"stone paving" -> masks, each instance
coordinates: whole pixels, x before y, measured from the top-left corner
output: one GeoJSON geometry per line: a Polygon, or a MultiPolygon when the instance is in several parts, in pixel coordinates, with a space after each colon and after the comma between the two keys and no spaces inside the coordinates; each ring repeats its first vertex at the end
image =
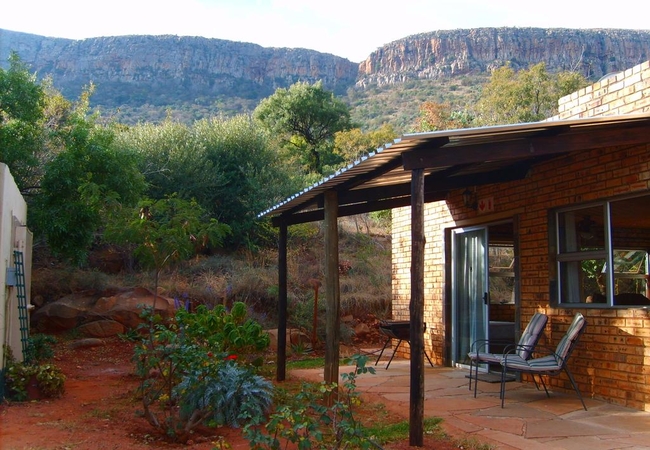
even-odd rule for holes
{"type": "MultiPolygon", "coordinates": [[[[477,397],[468,388],[467,370],[430,366],[425,364],[425,416],[442,417],[444,430],[450,435],[473,437],[477,442],[489,444],[496,449],[564,449],[577,450],[650,449],[650,413],[622,407],[593,399],[585,398],[586,412],[574,392],[550,392],[551,397],[547,398],[543,390],[539,391],[534,386],[513,381],[507,383],[505,407],[501,408],[499,396],[500,383],[479,382],[477,397]]],[[[386,370],[384,361],[377,365],[375,374],[360,375],[357,380],[358,392],[376,395],[390,409],[399,412],[408,420],[410,391],[409,384],[410,361],[395,359],[386,370]]],[[[323,379],[323,369],[291,370],[296,377],[319,381],[323,379]]],[[[340,373],[351,371],[352,367],[340,367],[340,373]]]]}

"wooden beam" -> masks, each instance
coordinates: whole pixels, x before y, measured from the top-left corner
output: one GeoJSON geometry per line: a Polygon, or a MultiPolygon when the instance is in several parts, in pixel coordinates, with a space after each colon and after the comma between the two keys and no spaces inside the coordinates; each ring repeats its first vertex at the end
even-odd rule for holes
{"type": "Polygon", "coordinates": [[[326,308],[326,336],[324,381],[329,384],[339,382],[339,354],[340,332],[340,296],[339,281],[338,246],[338,200],[336,191],[327,191],[325,195],[325,214],[324,218],[325,232],[325,286],[326,308]]]}
{"type": "MultiPolygon", "coordinates": [[[[410,194],[406,196],[385,200],[355,204],[354,205],[340,206],[339,209],[338,217],[343,217],[377,211],[379,211],[408,206],[411,204],[410,194]]],[[[277,227],[284,222],[290,225],[294,225],[298,224],[324,220],[324,209],[318,209],[301,213],[296,213],[290,216],[281,216],[272,218],[272,225],[277,227]]],[[[446,198],[447,192],[441,191],[425,193],[425,203],[442,200],[446,198]]]]}
{"type": "Polygon", "coordinates": [[[276,381],[284,381],[286,377],[286,344],[287,316],[287,223],[282,223],[279,230],[278,251],[278,315],[277,356],[276,381]]]}
{"type": "Polygon", "coordinates": [[[411,286],[410,315],[410,410],[409,431],[409,438],[410,446],[423,447],[424,425],[424,299],[424,249],[425,245],[424,222],[424,173],[423,169],[412,170],[411,215],[411,286]]]}
{"type": "Polygon", "coordinates": [[[649,139],[650,126],[644,122],[632,122],[628,124],[605,127],[585,127],[578,130],[562,128],[562,131],[571,130],[564,134],[552,135],[542,132],[537,135],[502,141],[494,141],[469,145],[450,146],[440,149],[427,147],[423,147],[402,154],[405,169],[445,167],[459,164],[463,164],[560,154],[574,151],[634,144],[647,143],[649,139]]]}

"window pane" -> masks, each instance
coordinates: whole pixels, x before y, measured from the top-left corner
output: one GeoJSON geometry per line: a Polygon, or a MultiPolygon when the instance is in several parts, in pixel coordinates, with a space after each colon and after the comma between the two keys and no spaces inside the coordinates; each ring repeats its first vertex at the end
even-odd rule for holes
{"type": "Polygon", "coordinates": [[[644,196],[611,202],[611,222],[613,250],[614,285],[613,289],[614,299],[614,305],[630,305],[645,306],[650,305],[650,288],[648,284],[648,251],[650,247],[650,196],[644,196]]]}
{"type": "Polygon", "coordinates": [[[605,266],[605,259],[585,259],[585,260],[561,262],[560,269],[561,303],[606,303],[606,292],[607,277],[602,273],[605,266]]]}
{"type": "Polygon", "coordinates": [[[584,251],[597,250],[603,250],[605,247],[605,236],[603,224],[604,210],[603,206],[598,205],[593,207],[586,208],[560,213],[558,217],[558,225],[560,253],[584,251]]]}
{"type": "Polygon", "coordinates": [[[489,275],[490,303],[495,304],[515,304],[514,289],[514,251],[513,246],[489,245],[489,275]]]}

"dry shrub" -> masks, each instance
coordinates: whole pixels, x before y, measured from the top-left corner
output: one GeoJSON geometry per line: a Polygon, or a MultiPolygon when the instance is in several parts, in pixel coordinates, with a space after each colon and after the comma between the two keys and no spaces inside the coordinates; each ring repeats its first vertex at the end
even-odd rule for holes
{"type": "Polygon", "coordinates": [[[42,303],[50,303],[70,294],[83,291],[91,291],[102,292],[122,284],[118,281],[117,283],[110,275],[94,270],[83,270],[78,268],[64,267],[65,266],[52,268],[38,268],[34,270],[32,274],[31,291],[31,297],[42,303]]]}
{"type": "MultiPolygon", "coordinates": [[[[178,298],[184,303],[186,299],[194,308],[202,304],[209,307],[219,304],[231,305],[235,301],[246,302],[251,315],[271,326],[277,325],[278,263],[277,249],[266,249],[255,253],[247,252],[196,257],[162,273],[159,282],[164,295],[178,298]]],[[[340,276],[342,314],[360,318],[370,314],[380,318],[390,318],[391,282],[390,238],[385,234],[373,234],[377,228],[365,217],[358,228],[372,233],[356,232],[357,226],[352,219],[340,219],[343,224],[339,234],[339,259],[349,264],[348,270],[340,276]]],[[[290,227],[287,264],[288,276],[289,326],[300,326],[311,329],[313,318],[314,281],[324,284],[323,265],[323,236],[318,223],[290,227]]],[[[90,289],[103,290],[110,285],[128,287],[138,286],[153,287],[154,274],[146,272],[127,272],[116,275],[108,275],[100,272],[75,269],[50,269],[46,267],[34,271],[32,290],[34,296],[39,295],[50,302],[76,291],[90,289]]],[[[324,290],[321,285],[318,293],[324,310],[324,290]]]]}

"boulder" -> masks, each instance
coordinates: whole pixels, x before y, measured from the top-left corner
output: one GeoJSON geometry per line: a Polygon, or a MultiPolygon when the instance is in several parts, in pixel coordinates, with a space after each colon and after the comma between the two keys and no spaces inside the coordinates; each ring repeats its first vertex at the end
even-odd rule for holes
{"type": "Polygon", "coordinates": [[[107,333],[120,329],[116,324],[89,325],[96,321],[106,321],[115,322],[123,327],[122,331],[137,328],[142,321],[140,315],[144,306],[155,306],[155,312],[165,318],[173,316],[175,310],[173,299],[159,295],[155,296],[151,290],[140,287],[113,292],[106,292],[102,293],[88,292],[72,294],[38,308],[31,317],[32,326],[40,332],[55,333],[70,330],[87,323],[95,333],[107,333]],[[106,327],[103,332],[97,327],[106,327]]]}
{"type": "MultiPolygon", "coordinates": [[[[300,346],[304,349],[308,349],[312,347],[310,337],[300,330],[298,329],[286,329],[286,350],[287,354],[292,354],[292,347],[296,346],[300,346]]],[[[264,330],[269,334],[270,340],[269,350],[273,351],[277,351],[278,347],[278,329],[264,330]]]]}
{"type": "Polygon", "coordinates": [[[31,319],[32,326],[39,331],[45,333],[56,333],[72,329],[84,322],[89,310],[94,306],[95,298],[87,293],[80,293],[76,294],[72,294],[62,298],[55,302],[47,304],[37,310],[32,314],[31,319]]]}
{"type": "Polygon", "coordinates": [[[172,316],[175,310],[173,299],[159,295],[155,296],[153,292],[145,288],[138,287],[109,297],[103,297],[98,299],[90,314],[115,321],[121,324],[127,329],[135,329],[142,322],[141,313],[144,307],[155,307],[155,313],[160,315],[164,318],[168,318],[172,316]]]}
{"type": "Polygon", "coordinates": [[[370,334],[371,330],[369,326],[365,323],[361,322],[355,326],[354,331],[357,338],[363,338],[370,334]]]}

